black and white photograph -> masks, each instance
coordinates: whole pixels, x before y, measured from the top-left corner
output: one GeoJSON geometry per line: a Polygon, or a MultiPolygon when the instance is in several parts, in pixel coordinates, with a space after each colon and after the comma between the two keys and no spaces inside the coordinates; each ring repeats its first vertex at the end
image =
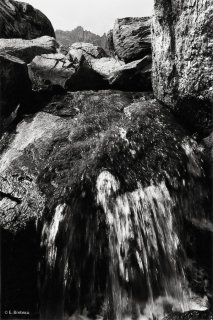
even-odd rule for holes
{"type": "Polygon", "coordinates": [[[213,80],[213,0],[0,0],[0,320],[213,320],[213,80]]]}

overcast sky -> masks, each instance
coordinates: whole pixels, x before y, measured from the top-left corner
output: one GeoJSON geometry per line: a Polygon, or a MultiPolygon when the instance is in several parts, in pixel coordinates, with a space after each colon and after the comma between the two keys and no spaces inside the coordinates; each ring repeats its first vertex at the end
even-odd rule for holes
{"type": "Polygon", "coordinates": [[[32,4],[35,8],[39,9],[48,16],[53,25],[54,29],[71,30],[80,25],[87,30],[100,34],[102,34],[112,28],[116,18],[129,17],[133,16],[134,17],[148,16],[152,14],[153,4],[153,0],[21,0],[32,4]]]}

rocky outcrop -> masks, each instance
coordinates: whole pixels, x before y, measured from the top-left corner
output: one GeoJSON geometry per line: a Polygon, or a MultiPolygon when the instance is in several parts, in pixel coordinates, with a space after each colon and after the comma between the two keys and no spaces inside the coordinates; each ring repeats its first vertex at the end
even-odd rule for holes
{"type": "Polygon", "coordinates": [[[0,5],[0,38],[13,38],[32,39],[37,38],[43,36],[48,36],[53,37],[55,36],[53,28],[51,23],[48,19],[43,13],[36,9],[35,9],[30,5],[26,3],[12,0],[1,0],[0,5]]]}
{"type": "Polygon", "coordinates": [[[113,70],[109,76],[108,79],[111,86],[116,89],[128,91],[130,90],[135,91],[152,91],[152,83],[151,79],[152,65],[152,60],[151,56],[145,56],[143,59],[137,60],[127,64],[121,66],[116,69],[118,70],[113,70]]]}
{"type": "Polygon", "coordinates": [[[125,65],[125,63],[121,61],[114,59],[115,58],[105,57],[107,58],[96,59],[92,59],[89,64],[92,70],[93,70],[102,76],[103,78],[108,79],[109,79],[112,74],[118,70],[122,69],[125,65]]]}
{"type": "Polygon", "coordinates": [[[113,29],[112,29],[108,31],[107,36],[107,40],[109,49],[109,53],[112,57],[113,56],[115,55],[115,51],[113,39],[113,29]]]}
{"type": "Polygon", "coordinates": [[[90,61],[90,65],[92,69],[98,74],[108,81],[110,87],[115,89],[127,91],[131,90],[134,91],[151,91],[152,88],[151,83],[151,56],[147,56],[143,59],[139,60],[126,64],[113,58],[109,58],[95,59],[90,61]]]}
{"type": "MultiPolygon", "coordinates": [[[[44,55],[38,56],[28,65],[30,77],[34,85],[34,89],[44,87],[50,85],[57,85],[62,87],[63,89],[72,91],[81,90],[96,90],[112,88],[115,89],[129,91],[129,90],[136,91],[152,91],[151,80],[151,57],[147,56],[140,60],[135,61],[128,64],[111,57],[95,58],[93,56],[101,57],[103,51],[99,52],[98,48],[91,45],[89,47],[94,55],[92,55],[81,49],[69,51],[73,53],[71,57],[70,53],[67,57],[61,54],[44,55]]],[[[88,48],[86,43],[85,47],[88,48]]]]}
{"type": "Polygon", "coordinates": [[[124,300],[127,296],[135,301],[147,301],[150,297],[149,284],[155,288],[155,297],[166,292],[167,296],[172,286],[181,274],[182,266],[178,253],[182,248],[181,233],[183,221],[192,217],[201,217],[204,213],[203,202],[206,197],[205,180],[201,162],[201,155],[196,150],[193,141],[186,137],[185,131],[178,125],[169,111],[154,100],[149,100],[141,93],[125,93],[112,91],[70,93],[57,97],[37,114],[26,117],[14,130],[3,135],[0,146],[0,196],[0,225],[9,231],[17,233],[24,229],[33,221],[37,221],[37,232],[41,231],[42,258],[40,262],[41,288],[40,293],[41,301],[40,312],[42,317],[51,319],[62,318],[65,313],[71,315],[76,311],[81,312],[86,308],[90,318],[96,315],[118,315],[129,311],[128,307],[118,302],[117,294],[124,300]],[[111,301],[105,306],[106,299],[111,301]],[[156,275],[156,268],[161,271],[156,275]],[[133,288],[129,293],[128,287],[133,288]]]}
{"type": "Polygon", "coordinates": [[[88,62],[93,59],[98,59],[103,57],[107,57],[107,55],[103,49],[101,47],[95,46],[89,43],[73,43],[69,49],[68,58],[77,66],[78,66],[82,63],[80,62],[86,61],[88,62]]]}
{"type": "Polygon", "coordinates": [[[135,60],[141,59],[145,56],[151,54],[151,18],[147,17],[141,18],[127,18],[117,19],[114,26],[113,31],[113,44],[115,52],[118,58],[126,62],[131,62],[135,60]]]}
{"type": "Polygon", "coordinates": [[[188,123],[188,127],[193,131],[198,131],[204,136],[203,129],[210,130],[211,124],[211,110],[213,102],[213,58],[212,54],[213,46],[213,37],[212,26],[213,9],[210,0],[201,1],[197,0],[183,1],[162,1],[155,1],[155,12],[152,31],[153,39],[152,43],[153,49],[153,87],[156,98],[172,108],[188,123]]]}
{"type": "Polygon", "coordinates": [[[33,84],[33,88],[39,90],[37,89],[47,87],[50,85],[56,85],[62,87],[63,89],[67,89],[67,83],[75,72],[75,70],[71,62],[61,53],[55,54],[45,54],[40,56],[36,56],[33,60],[28,66],[29,74],[31,80],[33,84]]]}
{"type": "Polygon", "coordinates": [[[31,90],[31,83],[29,79],[27,65],[21,60],[12,56],[5,54],[0,54],[0,115],[0,137],[4,126],[4,119],[8,118],[13,111],[21,104],[23,106],[29,98],[31,90]]]}
{"type": "Polygon", "coordinates": [[[55,39],[48,36],[42,36],[44,37],[33,39],[34,40],[12,39],[0,39],[0,54],[8,54],[21,59],[22,60],[26,63],[30,63],[33,59],[34,57],[38,55],[51,53],[55,53],[58,46],[58,45],[55,39]]]}

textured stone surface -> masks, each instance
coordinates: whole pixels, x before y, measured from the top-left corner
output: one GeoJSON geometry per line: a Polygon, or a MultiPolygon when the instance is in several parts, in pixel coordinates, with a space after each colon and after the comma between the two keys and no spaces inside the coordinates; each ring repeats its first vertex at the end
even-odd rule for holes
{"type": "Polygon", "coordinates": [[[108,57],[107,56],[106,52],[101,48],[102,47],[96,46],[90,43],[86,43],[80,42],[81,43],[76,43],[72,44],[69,50],[68,56],[71,61],[73,61],[74,64],[79,65],[82,61],[83,60],[89,61],[92,59],[96,59],[104,57],[108,57]]]}
{"type": "Polygon", "coordinates": [[[41,218],[45,207],[45,196],[41,192],[37,183],[36,179],[42,167],[42,162],[45,163],[47,155],[52,150],[54,142],[57,138],[63,139],[63,136],[69,134],[70,130],[70,125],[67,121],[55,116],[40,112],[32,118],[27,118],[18,125],[15,132],[10,136],[6,133],[2,138],[0,145],[1,154],[0,165],[0,222],[2,227],[11,231],[16,232],[24,229],[29,222],[41,218]]]}
{"type": "Polygon", "coordinates": [[[33,59],[34,57],[38,55],[51,53],[55,53],[58,46],[57,42],[56,42],[55,38],[53,38],[48,36],[45,36],[31,40],[15,39],[0,39],[0,54],[9,54],[16,57],[21,59],[26,63],[30,63],[33,59]]]}
{"type": "Polygon", "coordinates": [[[107,36],[108,48],[110,49],[108,49],[111,56],[114,56],[115,54],[115,50],[113,40],[113,29],[112,29],[108,31],[107,36]]]}
{"type": "Polygon", "coordinates": [[[34,89],[39,88],[45,87],[45,85],[56,85],[60,86],[65,89],[67,88],[67,83],[75,72],[73,65],[64,55],[60,53],[54,54],[45,54],[40,56],[36,56],[33,60],[28,66],[29,74],[31,80],[33,84],[34,89]]]}
{"type": "Polygon", "coordinates": [[[119,59],[126,61],[124,62],[129,62],[140,59],[147,55],[147,54],[151,54],[151,19],[148,17],[144,17],[142,18],[127,18],[117,19],[114,26],[113,31],[113,41],[115,52],[119,59]]]}
{"type": "Polygon", "coordinates": [[[91,60],[89,64],[93,70],[105,78],[108,79],[112,73],[125,66],[125,63],[121,61],[114,59],[115,58],[105,57],[107,58],[93,59],[91,60]]]}
{"type": "Polygon", "coordinates": [[[1,0],[0,5],[0,38],[13,38],[32,39],[47,35],[53,37],[55,36],[53,28],[51,23],[48,19],[43,13],[36,9],[35,9],[30,5],[26,3],[12,0],[1,0]]]}
{"type": "MultiPolygon", "coordinates": [[[[185,1],[177,0],[173,1],[157,0],[155,3],[155,11],[152,34],[153,40],[153,87],[155,95],[159,100],[175,109],[181,113],[184,119],[184,109],[185,111],[185,119],[190,120],[191,117],[195,117],[198,112],[203,109],[207,116],[207,121],[204,121],[203,126],[210,126],[211,118],[211,109],[213,101],[213,57],[212,53],[213,49],[213,8],[211,0],[206,0],[202,1],[196,0],[185,1]]],[[[200,119],[194,121],[195,126],[200,119]]],[[[203,116],[201,111],[199,118],[203,116]]]]}
{"type": "Polygon", "coordinates": [[[213,316],[213,314],[210,310],[204,311],[192,310],[194,311],[189,311],[184,313],[174,312],[174,313],[169,315],[162,319],[165,320],[212,320],[213,316]]]}
{"type": "Polygon", "coordinates": [[[106,89],[111,88],[120,90],[131,91],[152,91],[151,80],[151,56],[147,56],[142,59],[127,64],[112,57],[105,57],[98,59],[92,59],[89,61],[84,61],[76,70],[72,77],[67,83],[67,87],[69,90],[96,89],[106,89]]]}
{"type": "Polygon", "coordinates": [[[110,85],[114,88],[121,90],[130,91],[128,90],[137,91],[152,91],[151,70],[152,72],[152,61],[151,56],[145,56],[143,59],[137,60],[121,66],[112,72],[111,73],[108,78],[110,85]]]}

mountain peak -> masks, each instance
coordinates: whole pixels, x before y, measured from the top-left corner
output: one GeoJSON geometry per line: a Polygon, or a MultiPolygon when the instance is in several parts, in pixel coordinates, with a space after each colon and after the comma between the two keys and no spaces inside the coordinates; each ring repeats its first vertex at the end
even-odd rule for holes
{"type": "Polygon", "coordinates": [[[110,52],[109,51],[106,34],[105,33],[102,37],[96,34],[86,30],[81,26],[77,26],[77,27],[70,31],[56,30],[55,32],[57,41],[63,46],[65,50],[69,50],[68,49],[73,43],[78,42],[82,42],[91,43],[94,45],[102,47],[106,52],[110,52]]]}

